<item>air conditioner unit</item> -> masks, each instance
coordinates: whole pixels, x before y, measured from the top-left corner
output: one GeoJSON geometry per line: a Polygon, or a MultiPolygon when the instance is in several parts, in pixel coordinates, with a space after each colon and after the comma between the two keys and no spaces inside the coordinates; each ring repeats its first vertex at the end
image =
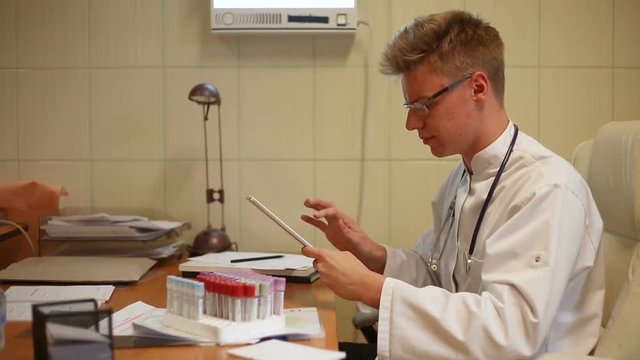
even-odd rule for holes
{"type": "Polygon", "coordinates": [[[234,34],[249,33],[276,33],[280,32],[295,33],[353,33],[357,27],[357,0],[211,0],[211,32],[216,33],[230,33],[234,34]]]}

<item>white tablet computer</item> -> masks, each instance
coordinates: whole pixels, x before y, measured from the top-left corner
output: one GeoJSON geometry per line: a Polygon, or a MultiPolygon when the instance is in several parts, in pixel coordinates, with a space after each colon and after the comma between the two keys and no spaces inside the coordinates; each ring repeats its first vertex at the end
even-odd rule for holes
{"type": "Polygon", "coordinates": [[[249,195],[245,198],[259,209],[272,220],[304,246],[309,247],[314,247],[294,230],[278,217],[259,201],[254,197],[249,195]]]}

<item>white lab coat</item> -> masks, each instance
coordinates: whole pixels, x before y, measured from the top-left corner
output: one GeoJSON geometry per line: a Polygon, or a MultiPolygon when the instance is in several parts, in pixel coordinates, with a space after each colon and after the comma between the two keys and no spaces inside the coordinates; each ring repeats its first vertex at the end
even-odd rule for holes
{"type": "Polygon", "coordinates": [[[600,241],[602,221],[587,185],[571,165],[520,131],[513,152],[489,206],[480,230],[472,263],[468,275],[464,266],[456,266],[456,262],[467,250],[480,209],[513,135],[514,130],[511,123],[499,139],[476,155],[471,162],[472,176],[463,175],[464,167],[462,163],[453,170],[433,201],[434,228],[424,234],[414,249],[406,250],[388,248],[384,282],[379,309],[378,340],[378,359],[516,359],[533,357],[537,354],[549,351],[588,353],[594,346],[598,337],[604,296],[604,269],[600,241]],[[447,214],[447,209],[454,198],[456,218],[451,238],[445,243],[439,272],[433,271],[426,265],[447,214]]]}

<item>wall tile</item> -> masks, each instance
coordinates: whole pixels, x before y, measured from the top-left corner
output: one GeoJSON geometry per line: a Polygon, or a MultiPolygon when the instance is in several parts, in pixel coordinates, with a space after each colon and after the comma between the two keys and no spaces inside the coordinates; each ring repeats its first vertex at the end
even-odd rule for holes
{"type": "Polygon", "coordinates": [[[539,0],[475,0],[477,1],[466,1],[466,10],[474,14],[479,14],[484,20],[489,22],[499,31],[505,45],[505,61],[507,65],[530,66],[539,64],[539,0]]]}
{"type": "Polygon", "coordinates": [[[631,66],[640,67],[640,22],[638,22],[638,16],[640,13],[640,2],[636,0],[614,0],[614,7],[614,65],[617,66],[631,66]]]}
{"type": "Polygon", "coordinates": [[[155,0],[122,0],[102,1],[90,0],[89,16],[90,32],[90,57],[92,66],[157,66],[162,64],[162,28],[163,24],[162,11],[162,2],[155,0]]]}
{"type": "Polygon", "coordinates": [[[517,124],[521,130],[536,138],[539,136],[539,109],[540,105],[539,98],[539,72],[538,68],[507,68],[505,74],[506,79],[505,92],[505,107],[511,120],[517,124]]]}
{"type": "Polygon", "coordinates": [[[449,10],[458,9],[462,9],[464,5],[464,0],[456,0],[452,1],[448,0],[422,0],[424,1],[398,2],[390,2],[389,9],[390,15],[390,29],[389,36],[395,33],[402,28],[414,18],[418,16],[424,16],[449,10]]]}
{"type": "Polygon", "coordinates": [[[369,79],[365,86],[366,96],[364,108],[366,121],[364,134],[365,140],[365,149],[366,159],[386,160],[389,159],[390,149],[390,143],[389,126],[397,126],[396,119],[389,117],[390,83],[394,82],[397,78],[394,76],[388,76],[380,74],[375,70],[369,69],[369,79]]]}
{"type": "Polygon", "coordinates": [[[24,70],[18,72],[18,118],[19,140],[19,155],[21,159],[84,159],[88,158],[89,145],[88,72],[84,70],[24,70]]]}
{"type": "Polygon", "coordinates": [[[0,68],[5,67],[14,67],[16,63],[16,33],[15,29],[16,25],[15,18],[15,0],[5,0],[0,2],[0,68]]]}
{"type": "Polygon", "coordinates": [[[540,41],[541,65],[550,66],[612,66],[612,58],[613,0],[567,0],[563,1],[547,0],[540,0],[540,22],[541,30],[540,41]]]}
{"type": "Polygon", "coordinates": [[[166,218],[166,193],[165,166],[163,162],[153,161],[131,161],[127,162],[107,161],[93,161],[91,169],[91,194],[93,201],[93,207],[95,211],[105,211],[112,210],[116,213],[141,215],[153,218],[166,218]]]}
{"type": "Polygon", "coordinates": [[[608,69],[541,69],[540,126],[540,139],[543,144],[566,159],[571,159],[575,147],[581,142],[593,137],[597,129],[604,124],[612,120],[612,71],[608,69]]]}
{"type": "Polygon", "coordinates": [[[18,165],[17,161],[10,161],[0,160],[0,181],[14,181],[18,180],[18,165]]]}
{"type": "MultiPolygon", "coordinates": [[[[313,243],[313,228],[299,218],[305,211],[303,204],[304,199],[313,194],[313,164],[309,161],[290,162],[286,161],[263,161],[259,162],[247,161],[240,164],[240,196],[253,195],[308,241],[313,243]]],[[[241,251],[265,251],[299,253],[300,249],[299,243],[246,200],[241,202],[240,216],[242,220],[240,238],[237,240],[241,251]]]]}
{"type": "MultiPolygon", "coordinates": [[[[192,226],[191,231],[185,234],[184,238],[187,242],[191,243],[197,234],[207,227],[207,208],[205,192],[206,186],[205,168],[204,161],[179,161],[166,163],[167,179],[167,212],[170,217],[181,221],[190,222],[192,226]]],[[[237,241],[240,237],[239,231],[240,225],[239,208],[245,200],[239,193],[239,162],[223,162],[224,178],[225,202],[224,223],[226,227],[226,231],[232,241],[237,241]]],[[[220,229],[222,222],[221,205],[218,201],[210,205],[210,219],[212,227],[220,229]]],[[[216,190],[220,188],[219,175],[219,165],[217,161],[209,163],[210,187],[216,190]]]]}
{"type": "Polygon", "coordinates": [[[51,184],[62,185],[68,191],[68,195],[60,197],[60,207],[65,208],[74,207],[87,208],[91,206],[90,183],[91,174],[90,169],[90,163],[85,161],[77,162],[51,162],[29,161],[27,162],[21,162],[19,167],[20,177],[21,180],[36,180],[51,184]]]}
{"type": "Polygon", "coordinates": [[[351,34],[325,35],[313,36],[313,49],[316,66],[369,66],[376,70],[379,56],[387,41],[380,41],[389,38],[388,32],[389,22],[388,14],[389,0],[358,0],[358,19],[360,23],[356,32],[351,34]]]}
{"type": "Polygon", "coordinates": [[[379,101],[387,98],[388,85],[388,77],[362,68],[348,67],[346,68],[316,68],[314,75],[315,93],[315,111],[314,126],[315,158],[320,159],[386,159],[388,155],[388,145],[389,141],[387,129],[389,125],[387,117],[382,115],[387,111],[386,101],[379,101]]]}
{"type": "Polygon", "coordinates": [[[112,69],[108,70],[93,70],[91,74],[91,113],[92,159],[163,159],[163,122],[162,71],[158,69],[137,69],[127,70],[112,69]]]}
{"type": "Polygon", "coordinates": [[[238,37],[238,67],[273,66],[279,67],[286,66],[299,67],[297,66],[310,67],[313,63],[313,52],[312,37],[309,35],[297,35],[289,36],[281,34],[272,35],[265,34],[261,35],[247,35],[238,37]]]}
{"type": "Polygon", "coordinates": [[[396,161],[391,164],[390,171],[390,204],[389,208],[390,218],[390,229],[389,244],[394,247],[403,248],[413,248],[421,235],[433,225],[431,202],[442,183],[458,162],[452,161],[396,161]]]}
{"type": "MultiPolygon", "coordinates": [[[[315,180],[316,188],[313,196],[332,200],[340,210],[355,220],[372,239],[384,243],[388,241],[389,198],[388,193],[389,189],[388,176],[389,166],[387,161],[372,161],[363,163],[358,161],[315,161],[315,180]],[[362,193],[362,204],[360,199],[362,193]]],[[[319,230],[314,230],[316,245],[328,248],[333,247],[319,230]]],[[[312,213],[312,210],[307,210],[307,213],[312,213]]]]}
{"type": "Polygon", "coordinates": [[[17,8],[16,16],[17,32],[17,64],[21,67],[71,67],[86,66],[88,62],[88,2],[84,0],[59,0],[55,1],[39,0],[21,0],[16,2],[17,8]]]}
{"type": "Polygon", "coordinates": [[[164,5],[164,57],[165,65],[174,66],[188,65],[197,66],[205,65],[226,66],[235,66],[237,62],[237,40],[235,36],[213,35],[210,31],[210,2],[198,0],[165,0],[164,5]]]}
{"type": "Polygon", "coordinates": [[[363,123],[364,106],[369,106],[362,95],[366,95],[365,88],[364,69],[358,68],[316,68],[314,76],[315,92],[315,109],[314,128],[315,158],[320,159],[358,159],[364,156],[362,148],[364,125],[369,123],[363,123]]]}
{"type": "MultiPolygon", "coordinates": [[[[238,108],[240,101],[238,94],[238,78],[236,69],[218,68],[201,68],[199,69],[165,69],[165,102],[166,123],[165,127],[166,155],[168,159],[204,159],[204,131],[202,107],[187,98],[191,88],[197,84],[205,82],[211,83],[219,90],[221,97],[221,110],[223,153],[223,159],[237,159],[239,155],[239,137],[238,108]]],[[[210,160],[219,158],[218,139],[218,107],[211,107],[207,124],[207,135],[210,160]]]]}
{"type": "Polygon", "coordinates": [[[614,69],[613,105],[614,115],[613,120],[621,121],[628,120],[640,120],[640,102],[638,102],[638,96],[640,93],[640,69],[614,69]]]}
{"type": "Polygon", "coordinates": [[[239,107],[239,116],[241,140],[241,157],[248,159],[308,159],[312,157],[313,147],[313,75],[311,69],[303,68],[249,68],[240,70],[239,77],[239,95],[244,105],[239,107]]]}
{"type": "Polygon", "coordinates": [[[16,159],[18,151],[18,132],[16,99],[16,72],[12,70],[0,70],[0,159],[16,159]]]}

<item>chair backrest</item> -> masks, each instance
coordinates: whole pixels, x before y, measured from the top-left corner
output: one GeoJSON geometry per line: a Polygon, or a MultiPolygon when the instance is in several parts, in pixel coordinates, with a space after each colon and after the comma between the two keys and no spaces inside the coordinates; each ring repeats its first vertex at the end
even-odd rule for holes
{"type": "Polygon", "coordinates": [[[617,359],[636,358],[640,352],[640,342],[635,329],[640,321],[640,121],[622,121],[608,123],[601,127],[594,138],[578,146],[574,154],[573,163],[588,182],[604,222],[604,230],[602,241],[605,260],[605,278],[606,288],[603,321],[603,332],[596,350],[596,355],[617,359]]]}

